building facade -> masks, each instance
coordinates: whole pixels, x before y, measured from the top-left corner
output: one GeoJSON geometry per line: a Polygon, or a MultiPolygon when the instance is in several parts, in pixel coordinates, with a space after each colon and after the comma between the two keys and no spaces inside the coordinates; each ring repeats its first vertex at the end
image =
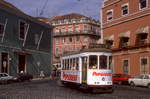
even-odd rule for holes
{"type": "Polygon", "coordinates": [[[150,22],[147,20],[150,20],[150,1],[148,0],[104,0],[103,3],[103,7],[101,11],[102,30],[103,38],[103,42],[107,44],[111,45],[111,49],[113,50],[113,71],[116,73],[124,73],[133,75],[146,74],[150,74],[150,22]]]}
{"type": "Polygon", "coordinates": [[[16,75],[22,71],[31,74],[35,77],[39,76],[40,72],[43,71],[46,76],[50,76],[50,67],[52,63],[51,64],[52,42],[51,29],[49,25],[39,21],[36,19],[32,17],[25,14],[18,9],[14,6],[13,5],[2,0],[0,0],[0,72],[5,72],[10,74],[11,75],[16,75]]]}
{"type": "Polygon", "coordinates": [[[68,14],[61,16],[57,16],[47,19],[46,18],[46,22],[52,25],[53,27],[53,60],[54,64],[57,63],[59,63],[60,59],[60,57],[64,54],[68,52],[72,52],[81,50],[84,47],[88,47],[90,43],[93,43],[98,42],[96,41],[100,39],[100,23],[97,21],[91,18],[75,13],[70,13],[72,14],[68,14]]]}

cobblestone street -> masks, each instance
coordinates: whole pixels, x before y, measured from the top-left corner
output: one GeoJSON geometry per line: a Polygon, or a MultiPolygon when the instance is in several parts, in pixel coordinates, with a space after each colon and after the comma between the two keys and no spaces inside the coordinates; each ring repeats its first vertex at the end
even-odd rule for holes
{"type": "Polygon", "coordinates": [[[137,87],[138,88],[131,88],[128,86],[116,86],[115,89],[114,93],[110,94],[106,93],[97,94],[89,93],[82,92],[81,90],[74,89],[76,88],[61,87],[57,85],[56,81],[52,80],[38,80],[40,81],[35,81],[19,83],[15,83],[6,85],[0,85],[0,99],[150,99],[150,89],[137,87]]]}

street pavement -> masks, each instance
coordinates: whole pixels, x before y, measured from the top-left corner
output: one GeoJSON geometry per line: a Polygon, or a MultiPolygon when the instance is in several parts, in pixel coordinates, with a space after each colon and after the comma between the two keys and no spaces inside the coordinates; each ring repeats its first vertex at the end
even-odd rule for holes
{"type": "Polygon", "coordinates": [[[97,93],[85,92],[74,87],[64,87],[58,86],[57,81],[55,80],[46,79],[42,80],[34,80],[30,82],[15,83],[3,85],[0,85],[0,99],[150,99],[150,89],[141,87],[131,88],[130,86],[124,85],[115,85],[114,88],[114,92],[112,93],[97,93]]]}

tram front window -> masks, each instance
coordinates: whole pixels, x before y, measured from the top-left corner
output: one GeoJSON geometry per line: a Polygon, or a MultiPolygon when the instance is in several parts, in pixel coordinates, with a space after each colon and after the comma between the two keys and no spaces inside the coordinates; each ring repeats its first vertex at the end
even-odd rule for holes
{"type": "Polygon", "coordinates": [[[99,59],[101,60],[99,60],[100,64],[99,62],[100,66],[100,69],[107,69],[107,56],[103,55],[102,56],[101,55],[99,59]]]}
{"type": "Polygon", "coordinates": [[[89,69],[97,69],[97,60],[98,60],[96,55],[92,55],[90,56],[89,57],[89,69]]]}

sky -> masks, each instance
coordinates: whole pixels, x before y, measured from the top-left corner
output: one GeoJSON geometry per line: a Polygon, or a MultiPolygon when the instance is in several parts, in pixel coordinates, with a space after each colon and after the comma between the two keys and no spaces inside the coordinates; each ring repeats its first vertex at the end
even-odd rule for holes
{"type": "Polygon", "coordinates": [[[9,2],[14,5],[25,13],[32,16],[39,17],[39,16],[42,17],[47,17],[58,16],[67,14],[72,13],[78,13],[86,16],[91,17],[95,19],[99,20],[100,11],[101,5],[102,0],[5,0],[5,1],[9,2]],[[41,12],[41,16],[40,14],[41,12]]]}

